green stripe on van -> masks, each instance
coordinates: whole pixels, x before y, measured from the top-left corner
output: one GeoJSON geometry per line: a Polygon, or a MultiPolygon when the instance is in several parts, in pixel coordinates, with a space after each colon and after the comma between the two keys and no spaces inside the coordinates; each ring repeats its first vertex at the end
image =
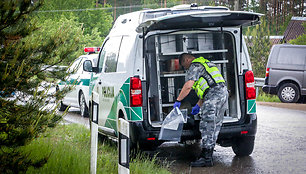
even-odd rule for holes
{"type": "Polygon", "coordinates": [[[105,127],[107,127],[115,130],[117,134],[117,123],[116,125],[117,119],[117,108],[118,100],[118,96],[116,96],[113,103],[109,114],[107,118],[105,123],[105,127]]]}
{"type": "Polygon", "coordinates": [[[89,86],[90,82],[90,79],[81,79],[82,85],[85,86],[89,86]]]}
{"type": "Polygon", "coordinates": [[[142,111],[142,107],[131,107],[131,119],[129,120],[134,121],[141,121],[143,120],[142,111]]]}
{"type": "Polygon", "coordinates": [[[107,127],[115,130],[117,134],[117,122],[118,116],[117,109],[119,101],[123,104],[126,114],[128,122],[129,121],[141,121],[143,120],[142,107],[130,107],[130,78],[128,78],[125,82],[120,89],[119,94],[115,97],[109,114],[106,120],[105,127],[107,127]]]}
{"type": "Polygon", "coordinates": [[[90,79],[81,79],[78,81],[77,82],[78,79],[70,79],[70,80],[65,82],[63,81],[60,82],[59,85],[63,85],[67,84],[72,85],[80,85],[82,83],[83,86],[89,86],[90,82],[90,79]]]}
{"type": "Polygon", "coordinates": [[[255,99],[253,100],[247,100],[247,114],[252,114],[256,113],[256,100],[255,99]]]}
{"type": "Polygon", "coordinates": [[[123,104],[124,107],[127,114],[127,117],[128,121],[142,121],[143,119],[142,111],[142,107],[130,107],[130,78],[128,78],[124,83],[121,88],[120,91],[123,91],[120,94],[120,100],[123,104]]]}

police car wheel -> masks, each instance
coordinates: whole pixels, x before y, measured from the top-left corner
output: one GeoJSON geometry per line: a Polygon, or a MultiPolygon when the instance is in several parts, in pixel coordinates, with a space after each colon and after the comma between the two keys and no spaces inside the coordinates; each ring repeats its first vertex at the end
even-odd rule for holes
{"type": "Polygon", "coordinates": [[[232,148],[234,152],[237,156],[248,156],[253,152],[254,146],[255,136],[247,136],[245,137],[241,137],[236,139],[233,143],[232,148]]]}
{"type": "Polygon", "coordinates": [[[80,112],[81,116],[83,117],[87,117],[89,116],[88,107],[86,104],[85,100],[85,96],[84,96],[83,92],[80,92],[79,102],[80,112]]]}
{"type": "Polygon", "coordinates": [[[68,106],[63,104],[61,100],[58,110],[59,108],[59,111],[65,111],[66,110],[68,106]]]}

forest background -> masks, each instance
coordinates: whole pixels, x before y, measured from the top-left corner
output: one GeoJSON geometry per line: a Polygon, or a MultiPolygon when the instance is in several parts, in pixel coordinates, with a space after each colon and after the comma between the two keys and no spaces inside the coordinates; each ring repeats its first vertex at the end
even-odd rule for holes
{"type": "MultiPolygon", "coordinates": [[[[176,5],[196,3],[199,5],[210,6],[225,6],[233,10],[256,12],[264,14],[262,18],[262,25],[244,29],[244,35],[251,37],[246,37],[249,44],[249,52],[253,66],[253,70],[256,77],[264,77],[265,73],[265,65],[272,45],[269,40],[269,36],[282,36],[284,33],[292,16],[297,16],[301,17],[306,15],[305,5],[306,3],[302,0],[92,0],[76,1],[70,0],[66,1],[58,0],[49,0],[51,1],[46,1],[43,7],[37,11],[36,16],[40,22],[50,19],[43,23],[43,25],[49,24],[48,27],[52,28],[56,28],[64,22],[67,22],[74,26],[76,29],[80,28],[83,32],[81,36],[84,39],[79,43],[80,48],[87,46],[101,46],[103,39],[105,38],[113,23],[119,15],[148,8],[160,8],[171,7],[176,5]]],[[[75,57],[71,57],[70,61],[72,60],[82,53],[82,49],[80,49],[75,53],[75,57]]],[[[306,44],[304,40],[299,42],[291,42],[297,44],[306,44]]]]}

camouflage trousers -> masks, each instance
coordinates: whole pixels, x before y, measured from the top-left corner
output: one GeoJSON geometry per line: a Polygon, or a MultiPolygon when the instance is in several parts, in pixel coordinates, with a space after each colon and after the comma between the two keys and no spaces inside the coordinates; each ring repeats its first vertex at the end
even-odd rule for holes
{"type": "Polygon", "coordinates": [[[221,128],[224,116],[225,110],[227,109],[227,105],[226,105],[228,98],[228,94],[227,87],[222,85],[218,85],[210,89],[204,97],[204,102],[202,106],[201,107],[202,112],[200,115],[201,119],[199,128],[201,133],[202,138],[202,142],[201,144],[202,148],[206,148],[209,149],[214,148],[215,145],[221,128]]]}

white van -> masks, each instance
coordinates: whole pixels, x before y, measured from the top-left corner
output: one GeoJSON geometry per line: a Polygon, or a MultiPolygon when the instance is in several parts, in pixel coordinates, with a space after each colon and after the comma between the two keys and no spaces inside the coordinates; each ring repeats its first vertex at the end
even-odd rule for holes
{"type": "MultiPolygon", "coordinates": [[[[98,66],[93,68],[93,79],[90,87],[92,91],[90,103],[91,120],[99,124],[99,133],[105,136],[118,137],[118,118],[124,118],[130,122],[130,133],[132,146],[137,144],[140,148],[154,148],[162,143],[158,138],[162,122],[165,117],[172,109],[175,101],[185,81],[185,74],[178,62],[178,56],[185,52],[191,53],[197,57],[202,56],[217,64],[225,79],[229,92],[228,108],[224,114],[224,123],[217,142],[222,146],[232,146],[234,151],[238,155],[250,155],[253,150],[257,123],[255,99],[254,77],[251,68],[251,64],[246,45],[241,34],[242,26],[254,25],[258,23],[260,14],[255,13],[230,11],[225,7],[192,7],[186,6],[134,12],[119,16],[109,34],[103,43],[99,56],[98,66]]],[[[199,121],[195,116],[193,124],[186,124],[182,134],[181,141],[200,139],[201,135],[198,128],[199,121]]],[[[191,93],[182,103],[181,108],[187,108],[190,113],[197,100],[196,95],[191,93]]]]}

